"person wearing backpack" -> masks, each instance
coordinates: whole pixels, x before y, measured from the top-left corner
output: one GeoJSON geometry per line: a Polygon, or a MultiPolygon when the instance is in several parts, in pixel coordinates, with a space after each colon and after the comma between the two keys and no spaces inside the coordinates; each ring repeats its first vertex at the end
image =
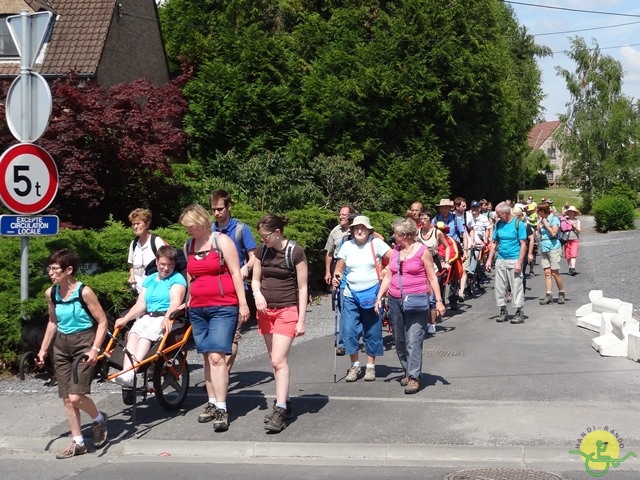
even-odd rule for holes
{"type": "Polygon", "coordinates": [[[208,398],[204,413],[197,418],[201,424],[212,420],[214,431],[219,432],[229,430],[229,419],[226,400],[229,382],[229,374],[225,357],[231,354],[233,341],[238,321],[245,322],[249,319],[249,309],[246,299],[237,250],[231,238],[218,232],[212,232],[211,217],[204,207],[198,204],[191,204],[183,210],[179,220],[191,238],[184,245],[185,255],[188,259],[187,267],[189,320],[192,325],[193,337],[197,352],[204,356],[204,374],[208,398]]]}
{"type": "MultiPolygon", "coordinates": [[[[211,209],[215,218],[215,222],[212,227],[212,231],[226,234],[234,243],[238,252],[238,256],[240,260],[240,272],[244,283],[246,300],[249,304],[252,300],[246,280],[250,277],[255,260],[255,252],[257,245],[250,228],[248,225],[231,216],[232,201],[231,196],[226,190],[219,189],[211,193],[210,198],[211,209]]],[[[226,359],[229,372],[230,373],[238,353],[239,342],[242,337],[240,332],[241,324],[239,321],[238,326],[234,338],[231,355],[228,355],[226,359]]]]}
{"type": "Polygon", "coordinates": [[[99,411],[93,401],[89,396],[97,359],[108,330],[107,317],[92,289],[78,281],[75,277],[80,265],[79,257],[74,251],[65,248],[52,253],[47,260],[48,274],[53,285],[44,292],[48,307],[49,321],[36,361],[38,366],[42,367],[50,345],[53,341],[53,363],[58,385],[58,396],[62,398],[65,413],[71,434],[71,441],[66,448],[56,454],[57,459],[66,459],[87,453],[80,422],[82,410],[92,418],[93,443],[95,448],[100,448],[106,443],[108,418],[107,414],[99,411]],[[75,360],[79,355],[86,355],[86,360],[78,365],[78,383],[72,383],[72,367],[75,360]]]}
{"type": "Polygon", "coordinates": [[[251,287],[255,298],[258,317],[258,330],[263,336],[270,359],[275,381],[276,396],[273,411],[264,417],[264,428],[277,434],[287,427],[286,419],[292,416],[292,408],[289,396],[290,374],[288,358],[294,339],[305,334],[305,320],[308,301],[308,265],[305,253],[301,246],[284,236],[284,229],[288,222],[287,218],[268,213],[260,219],[257,226],[262,243],[257,249],[251,287]]]}
{"type": "Polygon", "coordinates": [[[130,212],[128,218],[131,224],[135,237],[129,246],[128,263],[131,265],[128,283],[135,293],[139,293],[139,288],[146,277],[151,273],[146,270],[150,265],[155,266],[156,254],[157,249],[166,244],[163,239],[149,231],[152,219],[152,214],[149,209],[137,208],[130,212]]]}
{"type": "Polygon", "coordinates": [[[498,219],[493,230],[490,251],[485,263],[485,271],[490,272],[494,255],[496,255],[495,272],[495,282],[494,286],[497,306],[501,309],[496,322],[506,322],[509,318],[506,304],[509,287],[513,297],[512,303],[516,309],[516,315],[509,322],[513,324],[524,323],[524,290],[522,281],[524,258],[526,254],[526,230],[524,222],[517,220],[512,214],[512,210],[507,202],[501,202],[496,207],[496,215],[498,219]]]}
{"type": "Polygon", "coordinates": [[[552,277],[558,289],[558,304],[565,304],[565,294],[563,286],[563,282],[559,271],[560,267],[562,247],[559,237],[561,220],[552,212],[551,207],[548,202],[543,202],[536,207],[539,219],[537,227],[537,234],[540,239],[541,265],[544,272],[544,276],[546,292],[545,296],[540,301],[541,305],[549,304],[553,303],[552,288],[552,277]]]}
{"type": "Polygon", "coordinates": [[[568,239],[564,246],[565,257],[569,266],[569,275],[573,277],[576,273],[576,262],[579,251],[581,224],[580,220],[577,217],[582,214],[575,206],[571,205],[566,210],[566,222],[568,225],[568,239]]]}

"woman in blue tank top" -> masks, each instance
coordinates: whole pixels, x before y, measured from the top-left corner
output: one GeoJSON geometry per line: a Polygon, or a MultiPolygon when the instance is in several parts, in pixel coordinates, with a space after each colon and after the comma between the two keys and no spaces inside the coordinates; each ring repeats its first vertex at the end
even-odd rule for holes
{"type": "Polygon", "coordinates": [[[45,293],[48,307],[49,320],[37,360],[38,365],[43,365],[50,346],[53,340],[53,363],[58,385],[58,393],[63,402],[65,413],[72,436],[70,444],[55,455],[59,459],[71,458],[87,452],[81,428],[80,412],[84,410],[92,419],[93,445],[100,449],[107,441],[107,415],[98,411],[92,399],[88,397],[96,363],[108,329],[107,318],[94,292],[87,286],[75,279],[74,274],[78,271],[80,262],[76,253],[68,249],[62,249],[50,255],[48,262],[48,274],[53,284],[45,293]],[[86,355],[86,361],[80,364],[78,370],[78,383],[72,382],[72,364],[77,355],[86,355]]]}

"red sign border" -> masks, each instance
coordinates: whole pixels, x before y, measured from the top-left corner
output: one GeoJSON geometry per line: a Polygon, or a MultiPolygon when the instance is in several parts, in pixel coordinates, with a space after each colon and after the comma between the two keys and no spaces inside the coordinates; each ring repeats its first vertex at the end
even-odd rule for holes
{"type": "Polygon", "coordinates": [[[15,213],[20,214],[36,214],[41,212],[47,208],[53,201],[57,193],[59,185],[59,175],[56,163],[48,152],[41,147],[34,144],[24,143],[20,143],[9,148],[0,157],[0,198],[5,205],[15,213]],[[44,163],[49,175],[49,187],[40,201],[32,204],[24,204],[13,198],[10,194],[4,180],[9,166],[16,157],[29,154],[34,155],[44,163]]]}

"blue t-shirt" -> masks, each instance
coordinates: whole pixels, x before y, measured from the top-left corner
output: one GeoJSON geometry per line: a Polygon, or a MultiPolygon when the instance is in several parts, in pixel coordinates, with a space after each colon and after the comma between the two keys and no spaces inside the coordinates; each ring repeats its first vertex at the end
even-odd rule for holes
{"type": "Polygon", "coordinates": [[[170,291],[173,285],[178,284],[186,288],[187,284],[183,275],[178,272],[174,271],[171,275],[163,279],[159,279],[159,274],[153,274],[147,277],[141,286],[146,289],[145,296],[145,301],[148,312],[162,312],[168,310],[170,303],[170,291]]]}
{"type": "Polygon", "coordinates": [[[80,301],[80,288],[83,282],[77,282],[76,288],[67,300],[63,300],[59,294],[59,288],[54,287],[51,294],[55,296],[54,302],[58,331],[63,334],[68,335],[84,331],[93,328],[94,324],[93,320],[87,311],[83,307],[80,301]]]}
{"type": "Polygon", "coordinates": [[[496,223],[495,228],[493,232],[492,239],[498,241],[497,250],[497,258],[507,260],[518,260],[520,253],[520,240],[526,241],[527,237],[525,224],[521,221],[517,221],[515,217],[512,217],[511,221],[507,223],[501,220],[496,223]],[[517,223],[517,232],[516,230],[517,223]]]}
{"type": "MultiPolygon", "coordinates": [[[[540,248],[541,252],[545,253],[556,249],[561,248],[561,243],[557,237],[552,237],[548,229],[544,226],[540,220],[540,225],[542,225],[540,231],[541,237],[540,248]]],[[[551,214],[547,217],[547,221],[550,227],[551,226],[557,225],[559,229],[561,223],[560,218],[553,214],[551,214]]]]}
{"type": "Polygon", "coordinates": [[[463,244],[463,237],[465,228],[464,221],[465,216],[458,218],[454,213],[450,213],[445,219],[441,214],[437,214],[435,218],[432,221],[432,226],[436,227],[438,222],[442,221],[449,229],[448,236],[454,239],[461,244],[463,244]]]}
{"type": "Polygon", "coordinates": [[[212,231],[217,231],[230,237],[234,243],[238,252],[241,267],[245,265],[248,259],[246,252],[257,249],[257,245],[250,229],[248,225],[243,224],[241,239],[242,246],[237,240],[236,235],[236,229],[239,221],[235,218],[230,218],[228,225],[224,228],[220,228],[217,221],[212,226],[212,231]]]}

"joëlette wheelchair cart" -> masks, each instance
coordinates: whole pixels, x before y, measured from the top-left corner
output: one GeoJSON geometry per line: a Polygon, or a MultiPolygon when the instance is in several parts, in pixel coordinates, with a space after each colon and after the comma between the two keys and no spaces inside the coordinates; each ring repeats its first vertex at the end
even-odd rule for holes
{"type": "MultiPolygon", "coordinates": [[[[136,404],[139,397],[145,402],[149,394],[155,395],[159,404],[168,411],[180,408],[184,402],[189,388],[189,368],[187,357],[192,328],[188,320],[187,309],[183,308],[171,313],[172,329],[164,334],[161,339],[154,343],[149,351],[143,359],[136,359],[126,348],[125,329],[115,329],[113,333],[108,333],[108,343],[98,357],[95,374],[99,382],[111,381],[123,373],[136,369],[138,374],[142,374],[142,383],[138,385],[138,375],[134,375],[132,387],[122,387],[122,396],[124,404],[132,406],[131,421],[136,426],[136,404]],[[132,366],[122,372],[124,356],[128,357],[132,366]]],[[[80,355],[73,361],[73,381],[78,383],[78,374],[77,370],[79,363],[85,360],[86,355],[80,355]]]]}

